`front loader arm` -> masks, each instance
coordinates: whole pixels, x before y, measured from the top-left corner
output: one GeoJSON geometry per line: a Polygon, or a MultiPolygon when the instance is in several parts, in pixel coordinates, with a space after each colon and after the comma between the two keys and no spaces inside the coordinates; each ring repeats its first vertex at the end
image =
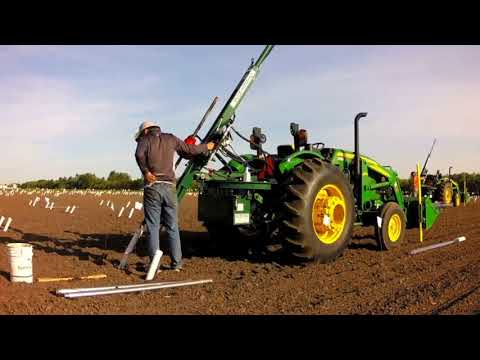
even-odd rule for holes
{"type": "Polygon", "coordinates": [[[177,199],[180,202],[190,188],[196,175],[204,168],[215,153],[222,142],[228,134],[234,119],[235,112],[256,78],[261,66],[272,50],[274,45],[267,45],[264,49],[255,63],[252,63],[238,84],[205,137],[201,143],[206,143],[212,141],[218,145],[209,156],[199,156],[189,161],[186,168],[177,183],[177,199]]]}

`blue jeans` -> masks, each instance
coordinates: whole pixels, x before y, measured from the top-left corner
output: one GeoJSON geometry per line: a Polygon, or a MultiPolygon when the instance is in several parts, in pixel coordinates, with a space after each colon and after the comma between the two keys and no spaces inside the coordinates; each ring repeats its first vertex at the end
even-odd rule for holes
{"type": "Polygon", "coordinates": [[[148,252],[151,259],[159,248],[159,233],[161,224],[165,227],[167,236],[167,242],[173,267],[182,265],[182,255],[180,239],[177,216],[177,198],[175,185],[166,183],[155,183],[149,186],[145,186],[144,191],[144,211],[146,226],[148,233],[148,252]]]}

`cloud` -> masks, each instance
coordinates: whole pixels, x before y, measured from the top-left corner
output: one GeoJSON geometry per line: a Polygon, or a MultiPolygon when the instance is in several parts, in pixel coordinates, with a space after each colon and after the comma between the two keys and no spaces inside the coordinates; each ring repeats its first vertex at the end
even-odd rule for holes
{"type": "MultiPolygon", "coordinates": [[[[211,124],[249,64],[249,57],[257,55],[262,47],[82,46],[0,46],[0,61],[4,70],[0,76],[0,150],[5,160],[0,182],[10,179],[19,180],[72,175],[76,172],[93,171],[100,175],[115,169],[139,176],[132,154],[135,148],[132,136],[141,121],[151,119],[158,122],[165,131],[184,137],[193,130],[215,94],[221,99],[205,126],[204,133],[211,124]]],[[[405,177],[416,162],[424,159],[434,137],[439,141],[432,157],[431,170],[455,165],[455,171],[477,170],[476,159],[480,150],[477,138],[480,131],[478,98],[480,94],[480,47],[476,46],[300,46],[278,46],[266,61],[258,78],[238,110],[236,127],[247,135],[253,126],[260,126],[268,136],[266,150],[275,151],[277,144],[292,143],[288,124],[295,121],[308,130],[312,141],[322,141],[333,147],[353,148],[353,119],[356,113],[366,110],[370,114],[361,123],[361,150],[382,163],[392,165],[405,177]]],[[[249,146],[236,139],[235,144],[240,152],[250,152],[249,146]]]]}
{"type": "MultiPolygon", "coordinates": [[[[370,116],[361,123],[362,151],[385,163],[393,165],[405,176],[419,157],[423,159],[434,137],[438,138],[443,150],[453,151],[449,143],[457,142],[476,143],[480,128],[480,111],[478,101],[480,93],[480,72],[477,66],[480,54],[480,47],[377,47],[359,62],[354,61],[344,62],[326,69],[321,66],[304,72],[300,70],[276,77],[268,72],[267,64],[238,113],[242,129],[250,132],[249,126],[259,125],[271,134],[269,144],[276,144],[291,141],[288,130],[289,121],[298,122],[309,131],[311,140],[323,141],[329,146],[353,148],[353,119],[355,114],[362,111],[368,111],[370,116]]],[[[473,165],[478,154],[469,151],[462,158],[469,158],[473,165]]],[[[444,160],[454,163],[462,159],[445,157],[444,160]]],[[[311,47],[309,56],[314,57],[316,49],[311,47]]],[[[457,170],[466,169],[463,160],[457,170]]],[[[446,166],[440,160],[436,166],[446,166]]],[[[270,62],[276,61],[273,53],[270,62]]],[[[468,170],[476,168],[471,165],[468,170]]]]}

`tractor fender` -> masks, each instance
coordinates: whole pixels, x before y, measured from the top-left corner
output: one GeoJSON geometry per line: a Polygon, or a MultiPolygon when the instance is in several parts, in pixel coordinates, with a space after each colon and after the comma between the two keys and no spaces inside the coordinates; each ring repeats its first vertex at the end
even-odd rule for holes
{"type": "Polygon", "coordinates": [[[317,158],[321,160],[324,160],[323,156],[319,152],[306,150],[302,150],[304,151],[299,151],[292,154],[288,157],[279,163],[278,168],[281,174],[283,174],[293,170],[297,166],[305,161],[305,160],[310,159],[317,158]]]}

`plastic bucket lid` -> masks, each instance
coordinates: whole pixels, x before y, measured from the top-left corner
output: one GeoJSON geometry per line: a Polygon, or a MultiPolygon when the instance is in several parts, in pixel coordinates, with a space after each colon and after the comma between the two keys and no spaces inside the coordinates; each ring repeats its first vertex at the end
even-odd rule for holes
{"type": "Polygon", "coordinates": [[[33,246],[29,244],[19,243],[11,243],[7,245],[7,248],[10,256],[25,256],[32,255],[33,253],[33,246]]]}

